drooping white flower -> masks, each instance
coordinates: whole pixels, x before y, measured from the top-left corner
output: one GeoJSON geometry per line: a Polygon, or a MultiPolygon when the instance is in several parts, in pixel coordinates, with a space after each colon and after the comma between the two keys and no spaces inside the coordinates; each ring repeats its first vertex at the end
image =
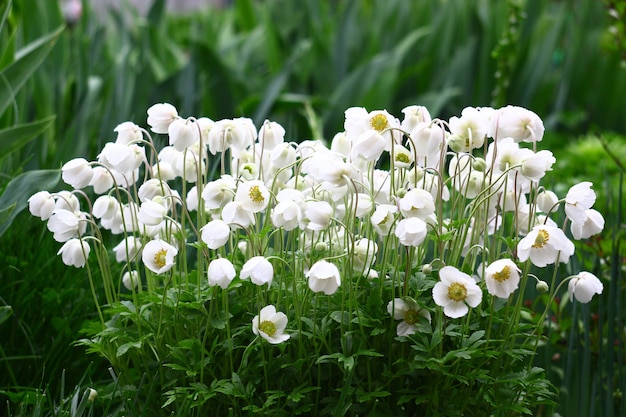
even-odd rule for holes
{"type": "Polygon", "coordinates": [[[269,120],[265,120],[258,133],[258,140],[260,145],[262,149],[271,151],[284,142],[285,130],[281,125],[275,122],[270,122],[269,120]]]}
{"type": "Polygon", "coordinates": [[[585,303],[590,302],[594,294],[602,294],[603,288],[602,282],[594,275],[588,272],[581,272],[571,279],[568,284],[568,292],[570,300],[576,299],[578,302],[585,303]]]}
{"type": "Polygon", "coordinates": [[[53,238],[58,242],[65,242],[79,235],[79,232],[83,234],[86,226],[84,219],[84,215],[78,212],[73,212],[68,210],[58,209],[54,209],[48,220],[47,225],[48,230],[53,233],[53,238]]]}
{"type": "Polygon", "coordinates": [[[542,140],[545,129],[542,121],[537,114],[527,109],[520,107],[510,105],[499,109],[492,115],[491,119],[490,136],[499,141],[500,140],[508,137],[512,138],[517,142],[537,142],[542,140]]]}
{"type": "Polygon", "coordinates": [[[200,132],[196,123],[191,119],[182,119],[178,118],[171,122],[168,127],[169,144],[173,146],[177,150],[181,152],[197,143],[200,138],[200,132]]]}
{"type": "Polygon", "coordinates": [[[210,210],[222,207],[227,203],[233,200],[236,186],[234,178],[228,175],[224,175],[220,178],[210,182],[205,185],[202,192],[202,197],[204,201],[206,209],[210,210]]]}
{"type": "Polygon", "coordinates": [[[582,182],[575,185],[570,188],[565,198],[565,212],[567,216],[572,222],[579,223],[584,223],[586,220],[585,210],[591,209],[596,200],[596,194],[591,188],[593,184],[590,182],[582,182]]]}
{"type": "Polygon", "coordinates": [[[138,287],[140,283],[140,276],[138,271],[134,270],[132,271],[127,271],[123,274],[122,278],[122,282],[125,288],[130,291],[134,288],[138,287]]]}
{"type": "Polygon", "coordinates": [[[314,263],[306,274],[306,275],[310,289],[315,292],[322,292],[327,295],[330,295],[335,293],[341,284],[340,274],[336,265],[325,260],[321,260],[314,263]]]}
{"type": "Polygon", "coordinates": [[[231,229],[226,222],[220,219],[216,219],[209,222],[204,226],[200,229],[202,241],[207,244],[210,249],[217,249],[225,245],[229,238],[231,233],[231,229]]]}
{"type": "Polygon", "coordinates": [[[215,122],[208,135],[208,143],[209,151],[214,155],[219,152],[223,152],[232,148],[236,150],[245,148],[253,143],[253,139],[256,134],[256,130],[253,125],[254,130],[254,134],[250,133],[248,124],[242,119],[224,119],[215,122]]]}
{"type": "MultiPolygon", "coordinates": [[[[486,267],[484,271],[484,279],[489,293],[494,296],[501,298],[506,299],[518,288],[520,280],[520,274],[521,272],[515,263],[509,259],[500,259],[493,262],[486,267]]],[[[479,273],[483,272],[479,268],[479,273]]]]}
{"type": "Polygon", "coordinates": [[[553,191],[547,190],[543,190],[537,194],[536,201],[537,208],[544,213],[548,213],[552,210],[554,210],[559,200],[557,196],[553,191]]]}
{"type": "Polygon", "coordinates": [[[260,286],[267,284],[269,289],[273,280],[274,274],[274,270],[272,264],[264,256],[256,256],[251,258],[244,264],[240,273],[240,279],[250,279],[255,285],[260,286]]]}
{"type": "Polygon", "coordinates": [[[376,255],[378,251],[378,246],[375,242],[366,238],[362,238],[357,240],[354,244],[352,255],[353,269],[356,271],[362,271],[366,273],[370,270],[376,258],[376,255]]]}
{"type": "Polygon", "coordinates": [[[114,130],[117,134],[116,142],[124,145],[128,145],[134,142],[139,141],[143,138],[141,128],[132,122],[128,121],[117,125],[114,130]]]}
{"type": "Polygon", "coordinates": [[[231,261],[225,258],[219,258],[213,260],[210,262],[207,270],[208,282],[210,286],[219,286],[223,289],[227,289],[230,284],[236,275],[235,269],[231,261]]]}
{"type": "Polygon", "coordinates": [[[402,320],[397,326],[397,336],[405,336],[413,334],[417,331],[417,324],[421,321],[426,321],[431,322],[431,316],[429,311],[420,307],[415,300],[407,297],[403,298],[396,298],[388,303],[387,308],[388,313],[396,320],[402,320]]]}
{"type": "Polygon", "coordinates": [[[395,215],[397,212],[397,206],[388,204],[381,204],[376,207],[376,209],[370,218],[370,221],[376,232],[380,235],[385,236],[389,234],[394,223],[395,215]]]}
{"type": "Polygon", "coordinates": [[[474,149],[482,147],[488,132],[489,124],[489,120],[483,112],[476,108],[471,107],[467,107],[462,110],[460,117],[453,116],[449,120],[450,134],[449,145],[455,152],[469,152],[474,149]]]}
{"type": "Polygon", "coordinates": [[[90,253],[90,247],[87,241],[75,238],[65,241],[65,243],[56,254],[61,255],[64,265],[73,266],[77,268],[81,268],[85,266],[88,257],[90,253]]]}
{"type": "Polygon", "coordinates": [[[49,192],[45,191],[39,191],[31,196],[28,200],[29,206],[29,210],[32,215],[40,218],[43,220],[47,220],[51,216],[53,211],[55,208],[55,201],[53,196],[49,192]]]}
{"type": "Polygon", "coordinates": [[[109,190],[113,187],[114,183],[114,178],[111,172],[105,168],[101,166],[95,166],[92,171],[93,173],[91,180],[89,183],[93,188],[94,192],[97,194],[102,194],[109,190]]]}
{"type": "Polygon", "coordinates": [[[93,170],[88,161],[83,158],[75,158],[65,163],[62,168],[62,178],[65,183],[76,189],[82,189],[89,185],[93,176],[93,170]]]}
{"type": "Polygon", "coordinates": [[[126,262],[130,260],[134,260],[136,256],[140,253],[142,248],[142,244],[141,240],[135,236],[129,235],[123,239],[120,243],[116,245],[113,249],[117,262],[126,262]]]}
{"type": "Polygon", "coordinates": [[[59,192],[54,194],[55,198],[55,209],[59,209],[66,210],[73,212],[78,212],[80,209],[80,203],[77,197],[72,192],[65,190],[59,192]]]}
{"type": "Polygon", "coordinates": [[[278,344],[284,342],[290,338],[290,335],[284,333],[288,320],[287,316],[281,312],[277,312],[275,307],[272,305],[268,305],[261,309],[258,315],[255,316],[252,321],[252,330],[255,335],[259,335],[270,343],[273,344],[278,344]]]}
{"type": "Polygon", "coordinates": [[[308,221],[307,228],[315,231],[324,230],[329,227],[333,214],[333,208],[328,202],[324,201],[306,201],[305,217],[308,221]]]}
{"type": "Polygon", "coordinates": [[[570,229],[575,240],[585,239],[599,233],[604,229],[605,221],[601,213],[594,209],[589,209],[585,211],[586,220],[583,223],[571,222],[570,229]]]}
{"type": "Polygon", "coordinates": [[[141,203],[138,214],[138,221],[142,224],[148,226],[156,226],[160,224],[164,220],[166,215],[167,215],[168,209],[166,202],[162,197],[156,197],[152,200],[147,200],[141,203]]]}
{"type": "Polygon", "coordinates": [[[467,314],[470,307],[474,308],[480,304],[482,300],[482,292],[476,283],[470,276],[451,266],[445,266],[439,272],[440,281],[435,284],[432,291],[434,300],[436,304],[442,307],[445,315],[451,318],[458,318],[467,314]]]}
{"type": "Polygon", "coordinates": [[[161,103],[152,105],[147,111],[148,117],[147,122],[153,132],[161,134],[167,134],[169,125],[179,117],[176,108],[170,104],[166,103],[161,103]]]}
{"type": "Polygon", "coordinates": [[[404,119],[402,121],[401,126],[404,131],[410,133],[418,124],[423,123],[430,123],[432,119],[430,114],[427,108],[423,106],[411,105],[401,110],[404,115],[404,119]]]}
{"type": "Polygon", "coordinates": [[[417,217],[411,217],[400,220],[396,225],[395,234],[403,246],[417,247],[423,243],[427,235],[427,225],[425,221],[417,217]]]}
{"type": "Polygon", "coordinates": [[[404,217],[416,217],[422,220],[425,220],[435,212],[435,206],[433,196],[427,191],[419,188],[415,188],[409,191],[398,201],[399,208],[404,217]]]}
{"type": "Polygon", "coordinates": [[[386,145],[386,140],[380,132],[372,129],[364,132],[354,139],[351,150],[351,155],[353,159],[360,157],[368,161],[377,161],[380,157],[385,149],[386,145]]]}
{"type": "Polygon", "coordinates": [[[537,182],[545,176],[546,172],[552,170],[552,167],[556,160],[551,152],[547,150],[542,150],[536,153],[528,149],[524,149],[521,154],[520,161],[521,162],[520,173],[529,180],[537,182]]]}
{"type": "Polygon", "coordinates": [[[174,259],[178,252],[177,248],[162,240],[158,239],[154,239],[147,243],[142,250],[142,261],[148,269],[157,274],[161,274],[167,272],[173,267],[175,263],[174,259]]]}
{"type": "Polygon", "coordinates": [[[557,262],[557,259],[561,263],[568,263],[571,256],[574,252],[574,244],[569,240],[561,229],[557,227],[548,225],[541,224],[535,226],[518,244],[517,249],[519,260],[523,262],[530,258],[531,262],[538,267],[543,267],[557,262]]]}
{"type": "Polygon", "coordinates": [[[232,228],[247,228],[255,223],[256,221],[254,213],[246,209],[240,201],[231,201],[224,206],[221,212],[221,219],[225,222],[232,228]]]}

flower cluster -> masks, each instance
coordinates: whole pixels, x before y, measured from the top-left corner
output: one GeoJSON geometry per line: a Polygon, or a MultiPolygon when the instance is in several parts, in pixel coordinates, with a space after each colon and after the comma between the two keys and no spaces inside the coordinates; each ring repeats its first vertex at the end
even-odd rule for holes
{"type": "MultiPolygon", "coordinates": [[[[81,268],[88,264],[91,242],[103,246],[102,230],[120,238],[112,251],[124,269],[120,280],[129,291],[139,291],[158,275],[182,276],[189,266],[206,272],[205,285],[228,290],[247,281],[267,291],[288,288],[286,273],[317,297],[330,296],[362,279],[386,289],[389,319],[402,320],[396,334],[404,336],[417,332],[420,324],[429,325],[433,311],[459,319],[481,305],[485,296],[508,300],[530,276],[529,270],[568,262],[575,250],[572,240],[586,239],[604,228],[604,217],[592,207],[596,198],[590,182],[575,184],[562,199],[539,183],[556,163],[551,151],[536,149],[544,134],[543,121],[534,113],[521,107],[467,108],[447,121],[433,118],[424,106],[408,106],[401,121],[384,110],[347,109],[344,129],[330,141],[287,141],[284,127],[267,120],[257,129],[250,118],[217,120],[180,116],[174,106],[162,102],[149,108],[147,122],[155,136],[130,121],[115,127],[116,140],[106,144],[94,162],[77,157],[62,166],[62,180],[74,190],[51,193],[43,190],[29,198],[30,212],[45,221],[55,240],[64,244],[59,251],[65,264],[81,268]],[[407,286],[407,275],[421,266],[422,287],[407,286]],[[98,197],[82,209],[78,196],[88,199],[87,187],[98,197]],[[192,246],[197,249],[195,263],[186,256],[192,246]],[[563,227],[553,220],[564,213],[563,227]],[[275,277],[275,268],[280,265],[281,275],[275,277]]],[[[271,304],[253,311],[252,331],[273,344],[287,341],[287,316],[271,304]]],[[[569,278],[569,295],[584,303],[603,290],[601,281],[586,271],[569,278]]]]}

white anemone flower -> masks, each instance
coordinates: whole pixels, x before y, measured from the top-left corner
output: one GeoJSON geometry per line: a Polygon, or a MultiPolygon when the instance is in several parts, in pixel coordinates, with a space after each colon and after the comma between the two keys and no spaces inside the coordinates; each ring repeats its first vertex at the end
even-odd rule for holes
{"type": "Polygon", "coordinates": [[[207,270],[208,282],[210,286],[219,286],[223,289],[227,289],[229,285],[235,277],[236,273],[234,266],[228,259],[224,258],[213,259],[210,263],[207,270]]]}
{"type": "Polygon", "coordinates": [[[55,208],[55,201],[53,196],[47,191],[39,191],[31,196],[28,200],[29,208],[30,213],[34,216],[41,218],[43,220],[47,220],[51,216],[53,211],[55,208]]]}
{"type": "Polygon", "coordinates": [[[568,263],[575,250],[574,244],[569,240],[561,229],[557,227],[545,224],[541,224],[535,226],[518,244],[517,249],[519,260],[523,262],[530,258],[531,262],[538,267],[543,267],[549,264],[555,264],[557,260],[561,263],[568,263]]]}
{"type": "Polygon", "coordinates": [[[178,113],[175,107],[168,103],[161,103],[152,105],[147,111],[147,116],[148,114],[147,122],[153,132],[161,134],[167,134],[169,125],[175,120],[179,118],[178,113]]]}
{"type": "Polygon", "coordinates": [[[177,150],[181,152],[199,142],[200,136],[200,132],[198,126],[194,121],[189,119],[185,120],[180,118],[174,120],[169,124],[168,128],[169,144],[173,146],[177,150]]]}
{"type": "Polygon", "coordinates": [[[220,178],[210,182],[205,185],[202,192],[202,196],[207,210],[216,209],[222,207],[234,199],[236,185],[235,180],[231,175],[224,175],[220,178]]]}
{"type": "Polygon", "coordinates": [[[590,302],[594,294],[602,294],[603,288],[602,282],[594,275],[588,272],[583,271],[571,279],[568,284],[568,291],[570,300],[576,299],[578,302],[585,303],[590,302]]]}
{"type": "Polygon", "coordinates": [[[528,149],[523,149],[520,160],[521,164],[520,173],[529,180],[537,182],[544,177],[547,171],[551,171],[552,167],[556,160],[552,153],[547,150],[542,150],[536,153],[528,149]]]}
{"type": "Polygon", "coordinates": [[[268,189],[262,181],[258,180],[244,181],[238,187],[235,196],[235,201],[238,201],[244,209],[253,213],[257,213],[263,211],[268,206],[270,198],[270,194],[268,189]]]}
{"type": "Polygon", "coordinates": [[[240,273],[240,279],[248,279],[256,285],[261,286],[266,284],[270,288],[274,275],[274,270],[271,262],[262,256],[255,256],[250,259],[244,264],[240,273]]]}
{"type": "Polygon", "coordinates": [[[256,221],[254,213],[246,209],[240,201],[233,201],[226,204],[221,211],[222,220],[226,222],[231,228],[247,228],[255,223],[256,221]]]}
{"type": "Polygon", "coordinates": [[[421,321],[426,321],[431,322],[431,317],[430,312],[425,309],[420,308],[416,301],[410,298],[407,297],[403,298],[396,298],[388,303],[387,308],[388,313],[396,320],[402,320],[397,326],[397,336],[405,336],[413,334],[417,331],[417,324],[421,321]]]}
{"type": "Polygon", "coordinates": [[[376,257],[378,250],[378,246],[375,242],[365,238],[361,238],[354,243],[352,257],[353,269],[356,271],[362,271],[366,273],[371,269],[376,257]]]}
{"type": "Polygon", "coordinates": [[[272,305],[268,305],[261,309],[258,315],[255,316],[252,321],[252,329],[254,334],[263,338],[272,344],[278,344],[284,342],[290,338],[290,335],[284,333],[288,322],[287,316],[281,312],[277,312],[275,307],[272,305]]]}
{"type": "Polygon", "coordinates": [[[411,132],[418,124],[423,123],[430,123],[432,119],[430,114],[427,108],[423,106],[411,105],[401,110],[404,115],[401,125],[402,129],[406,132],[411,132]]]}
{"type": "Polygon", "coordinates": [[[436,304],[442,307],[445,315],[451,318],[458,318],[464,316],[468,313],[470,307],[474,308],[480,304],[482,300],[482,292],[474,280],[470,276],[451,266],[445,266],[440,270],[439,275],[440,281],[435,284],[432,291],[434,300],[436,304]]]}
{"type": "Polygon", "coordinates": [[[285,130],[281,125],[275,122],[270,122],[269,120],[265,120],[258,133],[258,139],[259,143],[263,149],[271,151],[284,142],[285,130]]]}
{"type": "Polygon", "coordinates": [[[488,292],[492,295],[500,298],[507,299],[519,286],[521,272],[515,263],[509,259],[501,259],[493,262],[486,267],[484,271],[484,278],[488,292]]]}
{"type": "Polygon", "coordinates": [[[200,229],[201,235],[201,240],[211,249],[215,250],[225,245],[230,237],[231,230],[228,224],[224,221],[220,219],[216,219],[209,222],[200,229]]]}
{"type": "Polygon", "coordinates": [[[308,221],[307,228],[315,231],[324,230],[328,228],[332,219],[333,213],[333,208],[328,202],[324,201],[306,201],[305,217],[308,221]]]}
{"type": "Polygon", "coordinates": [[[397,212],[397,206],[388,204],[381,204],[376,207],[374,212],[370,218],[370,221],[374,229],[378,234],[382,236],[386,236],[389,234],[394,223],[395,215],[397,212]]]}
{"type": "Polygon", "coordinates": [[[58,209],[54,209],[48,220],[47,225],[48,230],[53,233],[53,238],[58,242],[65,242],[81,234],[83,234],[86,228],[86,224],[83,213],[77,212],[73,212],[68,210],[58,209]]]}
{"type": "Polygon", "coordinates": [[[116,245],[113,249],[117,262],[125,262],[134,260],[136,256],[140,253],[142,248],[142,244],[141,239],[131,235],[123,239],[120,243],[116,245]]]}
{"type": "Polygon", "coordinates": [[[573,238],[577,240],[588,238],[599,233],[604,229],[605,221],[601,213],[594,209],[589,209],[585,211],[586,220],[582,223],[572,222],[570,228],[573,238]]]}
{"type": "Polygon", "coordinates": [[[586,219],[585,211],[592,207],[596,200],[596,194],[591,188],[593,184],[590,182],[582,182],[575,185],[570,188],[565,198],[565,211],[566,215],[572,222],[579,223],[584,223],[586,219]]]}
{"type": "Polygon", "coordinates": [[[558,197],[553,191],[544,189],[537,194],[536,200],[537,208],[541,211],[545,213],[549,213],[550,211],[555,209],[559,201],[558,197]]]}
{"type": "Polygon", "coordinates": [[[93,205],[92,213],[95,218],[102,219],[111,219],[115,217],[121,210],[121,206],[119,202],[115,197],[108,195],[102,195],[96,199],[93,205]]]}
{"type": "Polygon", "coordinates": [[[337,266],[325,260],[321,260],[314,263],[306,274],[306,275],[310,289],[315,292],[322,292],[327,295],[333,295],[341,284],[340,274],[337,266]]]}
{"type": "Polygon", "coordinates": [[[142,261],[148,269],[157,274],[161,274],[170,270],[175,264],[174,259],[178,252],[177,248],[164,241],[159,239],[155,239],[147,243],[144,247],[142,253],[142,261]]]}
{"type": "Polygon", "coordinates": [[[89,162],[83,158],[75,158],[65,163],[61,168],[63,181],[69,185],[76,189],[82,189],[89,185],[93,176],[93,170],[89,162]]]}
{"type": "Polygon", "coordinates": [[[139,141],[143,139],[141,128],[133,122],[128,121],[119,124],[113,129],[117,134],[116,142],[124,145],[128,145],[134,142],[139,141]]]}
{"type": "Polygon", "coordinates": [[[427,235],[427,223],[418,217],[412,217],[403,219],[396,225],[395,234],[403,246],[416,247],[423,243],[427,235]]]}
{"type": "Polygon", "coordinates": [[[77,268],[81,268],[85,266],[88,257],[90,253],[90,245],[84,240],[73,238],[64,243],[56,255],[61,255],[64,265],[73,266],[77,268]]]}
{"type": "Polygon", "coordinates": [[[97,194],[102,194],[112,188],[114,184],[114,178],[112,174],[105,168],[101,166],[97,166],[93,168],[93,175],[89,184],[93,187],[94,192],[97,194]]]}
{"type": "Polygon", "coordinates": [[[424,220],[426,219],[435,212],[435,206],[433,197],[430,192],[420,188],[414,188],[406,193],[399,201],[399,208],[404,217],[416,217],[424,220]]]}
{"type": "Polygon", "coordinates": [[[123,274],[122,278],[122,282],[125,288],[130,291],[137,288],[139,286],[140,282],[140,276],[138,271],[134,270],[132,271],[127,271],[123,274]]]}
{"type": "Polygon", "coordinates": [[[454,116],[449,119],[449,123],[451,135],[450,140],[450,147],[457,152],[469,152],[473,149],[479,148],[483,146],[485,139],[487,135],[490,122],[485,113],[476,108],[470,107],[465,107],[461,113],[461,117],[454,116]]]}
{"type": "Polygon", "coordinates": [[[496,110],[491,119],[491,128],[490,136],[497,140],[509,137],[513,138],[517,142],[537,142],[542,140],[545,129],[542,121],[537,114],[527,109],[520,107],[510,105],[496,110]]]}

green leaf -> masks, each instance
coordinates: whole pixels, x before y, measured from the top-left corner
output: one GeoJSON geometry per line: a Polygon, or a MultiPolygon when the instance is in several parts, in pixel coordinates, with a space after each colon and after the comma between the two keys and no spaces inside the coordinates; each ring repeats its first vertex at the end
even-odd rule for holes
{"type": "Polygon", "coordinates": [[[47,118],[33,122],[14,126],[6,129],[0,130],[0,155],[2,155],[1,159],[25,145],[30,141],[49,128],[53,123],[55,116],[52,116],[47,118]]]}
{"type": "Polygon", "coordinates": [[[8,320],[8,319],[12,314],[12,310],[11,306],[3,306],[1,307],[0,308],[0,324],[1,324],[8,320]]]}
{"type": "Polygon", "coordinates": [[[18,51],[14,62],[0,73],[0,115],[11,105],[15,95],[41,64],[52,48],[57,39],[64,29],[64,27],[60,27],[49,34],[41,37],[18,51]]]}
{"type": "Polygon", "coordinates": [[[0,217],[0,237],[7,230],[16,216],[27,206],[29,197],[38,191],[50,189],[56,186],[60,178],[60,170],[39,170],[37,171],[30,171],[22,174],[12,180],[7,186],[0,198],[0,213],[4,213],[0,217]]]}
{"type": "Polygon", "coordinates": [[[130,342],[123,344],[119,346],[116,353],[116,357],[120,357],[127,353],[128,350],[132,348],[137,348],[137,349],[141,348],[143,342],[139,341],[134,341],[136,342],[130,342]]]}

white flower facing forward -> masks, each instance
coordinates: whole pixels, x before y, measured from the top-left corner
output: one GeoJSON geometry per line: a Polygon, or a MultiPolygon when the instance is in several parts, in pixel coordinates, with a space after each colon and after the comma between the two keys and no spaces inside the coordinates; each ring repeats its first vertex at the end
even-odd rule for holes
{"type": "Polygon", "coordinates": [[[142,261],[148,269],[157,274],[161,274],[170,270],[175,265],[174,258],[178,254],[178,250],[175,247],[164,241],[159,239],[155,239],[147,243],[144,247],[142,253],[142,261]]]}
{"type": "Polygon", "coordinates": [[[490,264],[485,268],[484,277],[488,292],[492,295],[500,298],[507,299],[519,286],[521,272],[515,263],[509,259],[500,259],[490,264]]]}
{"type": "Polygon", "coordinates": [[[467,314],[470,307],[474,308],[480,304],[482,300],[482,292],[480,288],[470,276],[451,266],[445,266],[439,272],[440,281],[434,285],[432,292],[434,300],[436,304],[443,308],[444,314],[451,318],[458,318],[467,314]]]}
{"type": "Polygon", "coordinates": [[[223,289],[227,289],[229,285],[235,277],[236,273],[234,266],[227,258],[219,258],[211,261],[209,264],[207,271],[208,281],[210,286],[219,286],[223,289]]]}
{"type": "Polygon", "coordinates": [[[239,202],[244,209],[252,213],[257,213],[263,211],[268,206],[270,194],[269,191],[263,182],[258,180],[251,180],[239,184],[235,197],[235,201],[239,202]]]}
{"type": "Polygon", "coordinates": [[[270,288],[274,274],[274,270],[272,264],[264,256],[255,256],[247,261],[243,266],[240,275],[240,279],[249,279],[258,286],[261,286],[267,284],[270,288]]]}
{"type": "Polygon", "coordinates": [[[547,265],[556,263],[557,259],[561,263],[568,263],[575,250],[574,244],[569,240],[561,229],[557,227],[548,225],[536,225],[518,244],[518,260],[525,261],[530,258],[531,262],[538,267],[543,267],[547,265]]]}
{"type": "Polygon", "coordinates": [[[67,241],[60,249],[56,255],[60,254],[65,265],[81,268],[85,266],[88,257],[90,253],[90,247],[86,241],[74,238],[67,241]]]}
{"type": "Polygon", "coordinates": [[[325,260],[320,260],[315,263],[306,274],[308,280],[309,288],[315,292],[322,292],[327,295],[333,295],[341,284],[340,274],[337,266],[325,260]]]}
{"type": "Polygon", "coordinates": [[[405,336],[413,334],[417,331],[417,323],[424,320],[431,322],[431,317],[430,312],[424,309],[420,308],[416,301],[408,297],[406,298],[396,298],[388,303],[387,308],[388,313],[396,320],[402,320],[397,326],[397,336],[405,336]]]}
{"type": "Polygon", "coordinates": [[[286,327],[288,322],[287,316],[281,312],[277,312],[275,307],[272,305],[268,305],[261,309],[258,315],[255,316],[252,321],[252,329],[254,334],[263,338],[272,344],[278,344],[284,342],[290,338],[290,335],[284,333],[286,327]]]}
{"type": "Polygon", "coordinates": [[[227,223],[220,219],[216,219],[208,223],[200,229],[201,233],[201,238],[204,243],[206,243],[209,249],[217,249],[225,245],[229,238],[231,233],[231,230],[227,223]]]}
{"type": "Polygon", "coordinates": [[[578,302],[585,303],[590,302],[594,294],[602,294],[603,288],[602,282],[594,275],[588,272],[583,271],[571,279],[568,284],[568,291],[570,300],[576,299],[578,302]]]}

